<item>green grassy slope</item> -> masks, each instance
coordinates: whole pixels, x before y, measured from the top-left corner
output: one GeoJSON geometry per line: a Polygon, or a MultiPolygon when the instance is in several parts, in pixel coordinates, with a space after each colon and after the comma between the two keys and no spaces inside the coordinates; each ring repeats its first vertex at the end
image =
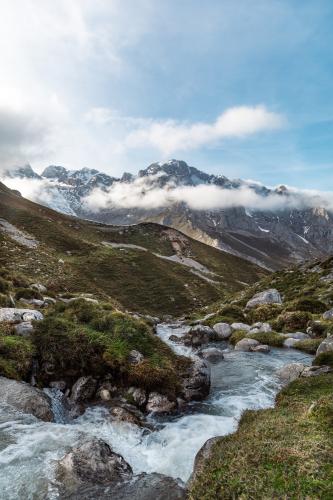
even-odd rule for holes
{"type": "Polygon", "coordinates": [[[228,293],[242,289],[245,283],[251,284],[267,273],[253,264],[193,240],[174,230],[155,224],[143,224],[125,227],[104,225],[69,217],[28,201],[12,192],[0,183],[0,217],[32,236],[39,242],[37,248],[29,249],[15,241],[0,229],[0,265],[16,271],[21,270],[30,280],[44,282],[53,292],[90,292],[106,300],[111,300],[120,307],[130,310],[158,315],[167,314],[177,316],[218,300],[228,293]],[[190,268],[158,257],[153,253],[168,256],[176,254],[194,259],[216,274],[207,276],[212,282],[193,273],[190,268]],[[143,246],[147,251],[129,248],[114,248],[103,245],[104,241],[143,246]]]}

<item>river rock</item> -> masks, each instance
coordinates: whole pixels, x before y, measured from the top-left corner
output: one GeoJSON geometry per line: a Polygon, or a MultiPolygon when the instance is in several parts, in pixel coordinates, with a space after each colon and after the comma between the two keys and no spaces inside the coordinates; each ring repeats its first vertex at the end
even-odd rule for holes
{"type": "Polygon", "coordinates": [[[100,439],[94,438],[79,444],[73,448],[58,462],[57,471],[57,477],[67,492],[75,489],[77,483],[108,484],[124,480],[132,476],[132,470],[129,464],[124,460],[122,456],[112,451],[109,445],[100,439]]]}
{"type": "Polygon", "coordinates": [[[333,336],[329,336],[320,344],[317,350],[316,355],[317,356],[322,353],[325,353],[333,351],[333,336]]]}
{"type": "Polygon", "coordinates": [[[277,369],[276,374],[283,384],[284,385],[286,385],[300,377],[305,368],[305,365],[301,363],[292,363],[284,366],[278,370],[277,369]]]}
{"type": "Polygon", "coordinates": [[[144,407],[147,401],[147,397],[145,392],[143,389],[135,387],[130,387],[127,392],[127,396],[128,395],[130,399],[132,399],[135,405],[140,408],[144,407]]]}
{"type": "Polygon", "coordinates": [[[217,323],[213,325],[213,329],[215,333],[215,336],[216,340],[224,340],[228,339],[231,335],[232,334],[232,330],[229,324],[221,322],[222,323],[217,323]]]}
{"type": "Polygon", "coordinates": [[[178,336],[174,334],[173,334],[169,336],[169,340],[172,342],[180,344],[184,343],[184,339],[183,338],[178,336]]]}
{"type": "Polygon", "coordinates": [[[252,352],[269,353],[270,351],[270,346],[263,344],[259,344],[259,345],[252,348],[251,350],[252,352]]]}
{"type": "Polygon", "coordinates": [[[42,312],[31,309],[9,308],[0,308],[0,322],[11,322],[11,323],[23,321],[41,320],[44,318],[42,312]]]}
{"type": "Polygon", "coordinates": [[[55,419],[52,411],[52,406],[51,399],[42,391],[24,382],[20,382],[2,377],[0,377],[0,403],[5,403],[24,413],[31,414],[42,420],[51,422],[55,419]]]}
{"type": "Polygon", "coordinates": [[[187,376],[183,380],[183,396],[186,401],[198,400],[202,400],[209,394],[210,386],[210,368],[206,361],[201,359],[197,358],[192,364],[188,371],[187,376]]]}
{"type": "Polygon", "coordinates": [[[325,312],[324,312],[322,316],[324,320],[332,320],[333,318],[333,308],[329,310],[325,312]]]}
{"type": "Polygon", "coordinates": [[[97,381],[90,376],[85,376],[79,378],[75,383],[72,388],[70,398],[70,403],[75,404],[85,402],[93,397],[96,391],[97,381]]]}
{"type": "Polygon", "coordinates": [[[290,338],[286,338],[283,343],[283,346],[287,348],[292,348],[296,347],[296,346],[300,341],[300,339],[292,338],[292,337],[290,338]]]}
{"type": "Polygon", "coordinates": [[[219,349],[212,347],[210,348],[204,349],[199,352],[199,356],[204,359],[212,362],[220,360],[224,358],[223,352],[219,349]]]}
{"type": "Polygon", "coordinates": [[[197,476],[202,470],[211,457],[212,455],[213,447],[220,441],[220,437],[213,437],[206,441],[204,444],[196,454],[192,473],[190,477],[188,483],[189,487],[195,480],[197,476]]]}
{"type": "Polygon", "coordinates": [[[15,333],[20,336],[24,337],[28,337],[33,333],[34,329],[34,328],[31,322],[29,321],[24,321],[20,323],[19,323],[14,326],[15,333]]]}
{"type": "Polygon", "coordinates": [[[252,308],[265,304],[282,304],[282,301],[280,293],[275,289],[270,289],[263,291],[256,294],[247,302],[246,307],[247,308],[252,308]]]}
{"type": "Polygon", "coordinates": [[[248,338],[245,338],[236,343],[235,348],[236,351],[242,351],[249,352],[251,351],[260,344],[257,340],[248,338]]]}
{"type": "Polygon", "coordinates": [[[302,332],[293,332],[295,333],[290,333],[284,334],[284,337],[289,339],[306,340],[311,338],[310,335],[302,332]]]}
{"type": "Polygon", "coordinates": [[[333,368],[329,366],[323,365],[325,366],[310,366],[305,368],[301,374],[301,377],[309,377],[318,376],[324,374],[333,372],[333,368]]]}
{"type": "Polygon", "coordinates": [[[47,288],[43,285],[39,283],[34,283],[30,285],[30,289],[31,288],[37,291],[42,294],[46,293],[47,292],[47,288]]]}
{"type": "Polygon", "coordinates": [[[110,412],[113,419],[120,422],[124,422],[139,426],[141,425],[141,422],[132,412],[122,407],[119,406],[112,408],[111,412],[110,412]]]}
{"type": "Polygon", "coordinates": [[[213,340],[214,336],[214,330],[210,327],[199,324],[191,328],[189,332],[183,337],[184,344],[190,346],[197,347],[203,344],[207,344],[211,340],[213,340]]]}
{"type": "Polygon", "coordinates": [[[250,331],[251,328],[250,325],[240,322],[235,322],[231,324],[231,326],[232,330],[236,331],[237,330],[250,331]]]}
{"type": "Polygon", "coordinates": [[[104,486],[87,484],[79,485],[74,493],[69,496],[66,496],[66,500],[144,500],[187,500],[187,494],[186,489],[176,480],[170,477],[157,473],[143,473],[128,480],[122,481],[116,484],[104,486]]]}
{"type": "Polygon", "coordinates": [[[102,401],[110,401],[111,399],[111,393],[108,389],[102,388],[103,389],[99,390],[98,395],[102,401]]]}
{"type": "Polygon", "coordinates": [[[156,392],[153,392],[149,394],[147,405],[146,408],[147,412],[151,412],[156,414],[169,413],[176,409],[176,404],[174,401],[170,401],[167,397],[156,392]]]}
{"type": "Polygon", "coordinates": [[[251,326],[250,331],[252,333],[267,333],[272,331],[272,329],[269,323],[257,322],[251,326]]]}

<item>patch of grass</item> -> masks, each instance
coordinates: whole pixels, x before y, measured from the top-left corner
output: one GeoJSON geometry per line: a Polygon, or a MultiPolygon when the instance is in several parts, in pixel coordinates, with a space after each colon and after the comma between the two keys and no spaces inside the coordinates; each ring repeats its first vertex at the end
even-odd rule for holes
{"type": "Polygon", "coordinates": [[[332,395],[333,373],[316,377],[302,378],[294,382],[278,395],[276,408],[263,411],[246,411],[241,420],[239,430],[235,433],[222,438],[213,446],[211,454],[201,466],[190,488],[189,496],[190,500],[206,500],[243,498],[248,499],[288,498],[292,499],[319,498],[328,499],[333,497],[333,457],[332,453],[333,431],[333,404],[332,395]]]}
{"type": "Polygon", "coordinates": [[[239,322],[245,322],[246,320],[242,307],[235,305],[226,305],[219,310],[216,315],[205,322],[206,325],[212,326],[217,323],[222,322],[230,323],[239,322]]]}
{"type": "Polygon", "coordinates": [[[303,297],[295,300],[289,303],[285,308],[286,311],[306,311],[315,314],[319,314],[325,312],[327,309],[327,305],[321,301],[315,298],[311,297],[303,297]]]}
{"type": "Polygon", "coordinates": [[[9,282],[1,277],[0,278],[0,293],[6,293],[8,291],[9,287],[9,282]]]}
{"type": "Polygon", "coordinates": [[[329,351],[331,352],[320,353],[318,356],[317,355],[313,361],[313,365],[316,366],[320,366],[327,365],[333,367],[333,351],[329,351]]]}
{"type": "Polygon", "coordinates": [[[33,299],[37,299],[41,300],[42,298],[42,296],[38,291],[31,288],[19,288],[16,290],[15,297],[17,300],[24,299],[30,300],[33,299]]]}
{"type": "Polygon", "coordinates": [[[0,335],[0,375],[11,378],[27,380],[26,379],[31,369],[32,359],[35,353],[35,349],[31,341],[18,336],[4,335],[0,335]]]}
{"type": "Polygon", "coordinates": [[[264,304],[249,310],[246,314],[246,318],[248,322],[252,324],[258,322],[266,322],[275,318],[281,313],[282,306],[275,304],[264,304]]]}
{"type": "Polygon", "coordinates": [[[244,330],[235,330],[230,337],[229,340],[232,345],[234,345],[238,342],[244,338],[248,336],[248,332],[244,330]]]}
{"type": "Polygon", "coordinates": [[[279,315],[277,319],[272,321],[271,324],[274,330],[288,332],[292,332],[305,330],[307,326],[308,322],[312,320],[312,316],[311,313],[304,311],[294,311],[290,312],[284,312],[279,315]]]}
{"type": "Polygon", "coordinates": [[[260,332],[246,335],[248,336],[246,337],[252,338],[256,340],[262,344],[266,344],[271,346],[274,347],[282,347],[284,342],[285,338],[278,333],[272,331],[270,332],[260,332]]]}
{"type": "Polygon", "coordinates": [[[309,354],[315,354],[320,344],[324,339],[322,338],[316,338],[314,339],[309,339],[301,340],[294,346],[299,350],[301,350],[309,354]]]}

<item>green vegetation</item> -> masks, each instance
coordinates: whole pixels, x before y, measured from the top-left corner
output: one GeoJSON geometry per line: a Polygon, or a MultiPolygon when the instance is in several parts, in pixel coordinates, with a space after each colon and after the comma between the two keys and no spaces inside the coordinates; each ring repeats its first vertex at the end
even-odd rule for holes
{"type": "Polygon", "coordinates": [[[0,375],[10,378],[18,379],[16,380],[26,379],[31,370],[32,359],[35,352],[35,349],[31,341],[18,336],[6,335],[6,332],[0,332],[0,375]]]}
{"type": "Polygon", "coordinates": [[[314,377],[302,378],[293,383],[279,394],[276,408],[263,411],[248,411],[243,415],[239,429],[236,433],[223,438],[213,447],[211,455],[200,469],[190,488],[189,499],[194,500],[206,500],[242,498],[246,499],[273,498],[313,499],[317,498],[328,499],[333,497],[333,403],[332,396],[333,374],[314,377]]]}
{"type": "Polygon", "coordinates": [[[320,353],[313,361],[313,365],[316,366],[322,366],[327,365],[333,367],[333,353],[332,351],[330,352],[320,353]]]}
{"type": "Polygon", "coordinates": [[[285,338],[278,333],[272,331],[270,332],[264,332],[252,333],[247,336],[250,338],[252,338],[256,340],[262,344],[266,344],[271,346],[274,347],[282,347],[284,342],[285,338]]]}
{"type": "Polygon", "coordinates": [[[81,299],[74,301],[67,305],[61,304],[48,314],[44,320],[35,324],[35,330],[32,339],[37,351],[37,355],[41,369],[39,380],[44,384],[59,376],[73,380],[83,375],[103,376],[111,374],[118,382],[125,385],[136,384],[148,390],[157,389],[162,392],[175,396],[179,388],[179,372],[187,367],[190,363],[187,359],[176,356],[161,340],[152,333],[150,328],[146,323],[119,312],[111,311],[103,305],[94,304],[81,299]],[[137,350],[145,357],[144,361],[138,365],[131,364],[129,358],[131,350],[137,350]]]}
{"type": "Polygon", "coordinates": [[[270,323],[275,330],[280,331],[291,332],[302,331],[306,328],[308,323],[312,318],[311,313],[304,311],[292,311],[288,312],[284,312],[277,317],[278,318],[270,323]]]}
{"type": "Polygon", "coordinates": [[[281,313],[282,309],[282,305],[272,304],[265,304],[249,310],[246,314],[246,320],[252,324],[258,322],[266,322],[275,318],[281,313]]]}
{"type": "Polygon", "coordinates": [[[24,299],[30,300],[31,299],[41,299],[43,298],[41,294],[37,291],[33,289],[29,288],[19,288],[16,290],[15,297],[17,300],[24,299]]]}
{"type": "Polygon", "coordinates": [[[223,307],[211,318],[206,322],[207,325],[212,326],[217,323],[220,322],[232,323],[237,322],[245,322],[246,319],[243,310],[239,305],[227,305],[223,307]]]}
{"type": "Polygon", "coordinates": [[[320,344],[324,339],[322,338],[317,338],[313,339],[309,339],[301,340],[297,343],[295,347],[299,350],[301,350],[309,354],[315,354],[320,344]]]}

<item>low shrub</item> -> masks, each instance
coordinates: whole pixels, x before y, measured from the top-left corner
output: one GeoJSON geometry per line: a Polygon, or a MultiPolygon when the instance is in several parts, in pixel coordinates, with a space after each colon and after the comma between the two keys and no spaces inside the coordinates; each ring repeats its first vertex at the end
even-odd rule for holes
{"type": "Polygon", "coordinates": [[[282,335],[273,331],[269,332],[260,332],[246,335],[250,338],[252,338],[256,340],[262,344],[266,344],[271,346],[274,347],[282,347],[285,339],[282,335]]]}
{"type": "Polygon", "coordinates": [[[306,329],[308,322],[312,319],[312,315],[306,311],[292,311],[290,312],[284,312],[279,315],[277,319],[270,322],[273,329],[280,331],[293,332],[306,329]]]}
{"type": "Polygon", "coordinates": [[[321,301],[312,297],[303,297],[290,302],[285,308],[286,311],[304,311],[309,312],[315,314],[319,314],[325,312],[327,309],[327,305],[321,301]]]}
{"type": "Polygon", "coordinates": [[[0,336],[0,375],[11,378],[26,380],[31,369],[33,357],[35,353],[35,349],[31,341],[17,336],[3,335],[5,336],[0,336]]]}
{"type": "Polygon", "coordinates": [[[207,325],[212,326],[217,323],[220,322],[232,323],[235,322],[245,322],[245,316],[242,308],[236,305],[228,305],[220,309],[217,314],[206,322],[207,325]]]}
{"type": "Polygon", "coordinates": [[[15,297],[17,300],[24,299],[29,300],[33,299],[37,299],[41,300],[43,298],[41,294],[36,290],[29,288],[19,288],[16,290],[15,297]]]}
{"type": "Polygon", "coordinates": [[[273,319],[277,317],[281,312],[282,306],[275,304],[264,304],[252,309],[247,312],[246,317],[247,321],[252,324],[258,322],[265,322],[273,319]]]}
{"type": "Polygon", "coordinates": [[[248,336],[248,332],[244,330],[235,330],[230,337],[229,340],[232,345],[234,345],[238,342],[244,338],[248,336]]]}
{"type": "Polygon", "coordinates": [[[0,278],[0,293],[6,293],[8,291],[9,287],[9,282],[1,277],[0,278]]]}

